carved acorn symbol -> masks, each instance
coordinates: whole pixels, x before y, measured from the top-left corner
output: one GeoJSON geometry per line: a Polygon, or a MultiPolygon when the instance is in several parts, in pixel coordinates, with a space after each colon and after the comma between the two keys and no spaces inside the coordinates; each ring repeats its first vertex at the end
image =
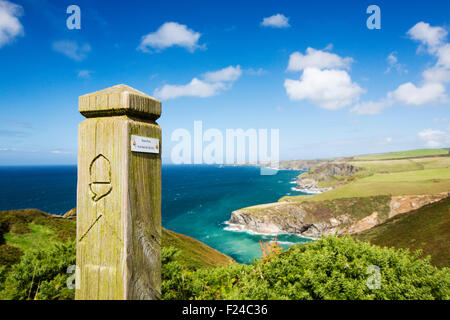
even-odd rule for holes
{"type": "Polygon", "coordinates": [[[111,180],[111,166],[109,161],[106,157],[100,154],[94,158],[94,159],[91,163],[89,171],[90,171],[90,179],[89,188],[93,195],[92,200],[96,202],[110,193],[112,189],[111,180]]]}

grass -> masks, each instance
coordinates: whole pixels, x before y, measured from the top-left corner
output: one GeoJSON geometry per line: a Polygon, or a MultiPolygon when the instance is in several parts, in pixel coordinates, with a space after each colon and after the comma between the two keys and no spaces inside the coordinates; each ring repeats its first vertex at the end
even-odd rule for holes
{"type": "Polygon", "coordinates": [[[190,237],[163,228],[162,237],[162,246],[167,247],[171,246],[175,247],[181,251],[181,254],[175,259],[177,260],[187,267],[193,269],[205,267],[214,267],[220,265],[225,265],[234,261],[233,259],[206,245],[201,242],[190,237]]]}
{"type": "Polygon", "coordinates": [[[349,162],[349,164],[365,169],[369,174],[378,173],[389,173],[409,171],[423,170],[426,167],[420,162],[407,159],[400,159],[398,160],[385,160],[363,161],[355,161],[349,162]]]}
{"type": "Polygon", "coordinates": [[[54,241],[58,241],[57,232],[52,228],[44,225],[40,225],[33,223],[29,223],[28,228],[32,231],[26,233],[20,234],[16,234],[10,232],[4,235],[5,240],[8,245],[16,247],[23,250],[31,249],[33,250],[47,248],[51,246],[54,241]]]}
{"type": "Polygon", "coordinates": [[[381,154],[369,155],[354,157],[355,160],[361,160],[366,161],[379,160],[402,159],[407,158],[428,157],[432,156],[447,155],[449,154],[449,149],[417,149],[413,150],[398,152],[394,152],[381,154]]]}
{"type": "MultiPolygon", "coordinates": [[[[0,266],[10,266],[18,262],[24,251],[45,248],[58,241],[65,241],[69,239],[75,239],[76,233],[76,220],[72,219],[65,219],[51,215],[35,209],[27,209],[23,210],[0,211],[0,266]]],[[[195,268],[202,267],[209,267],[231,263],[233,259],[192,238],[163,228],[162,233],[162,247],[174,246],[182,252],[177,259],[183,264],[189,267],[195,268]]]]}
{"type": "Polygon", "coordinates": [[[423,250],[422,256],[431,256],[431,263],[440,267],[450,267],[450,248],[448,244],[450,243],[450,197],[435,203],[431,204],[414,211],[398,215],[373,228],[353,236],[360,240],[367,241],[380,246],[400,248],[408,248],[412,251],[423,250]]]}
{"type": "Polygon", "coordinates": [[[444,192],[450,190],[450,170],[446,169],[431,169],[420,171],[395,173],[386,175],[382,174],[376,174],[372,176],[360,179],[333,190],[317,195],[310,199],[311,201],[328,200],[353,197],[363,197],[379,195],[405,195],[434,194],[444,192]]]}
{"type": "Polygon", "coordinates": [[[354,180],[333,190],[307,198],[300,196],[283,197],[279,201],[291,201],[302,202],[306,200],[311,201],[334,200],[332,199],[359,197],[366,197],[380,195],[407,195],[430,194],[445,192],[450,190],[450,167],[438,167],[449,165],[447,161],[442,160],[438,158],[428,161],[423,159],[415,161],[405,160],[364,162],[360,166],[367,169],[356,174],[354,180]],[[423,168],[434,168],[432,169],[417,169],[417,164],[423,168]],[[404,164],[405,171],[399,171],[404,164]]]}
{"type": "Polygon", "coordinates": [[[301,195],[297,196],[285,196],[279,199],[278,202],[302,202],[308,200],[314,196],[315,195],[301,195]]]}

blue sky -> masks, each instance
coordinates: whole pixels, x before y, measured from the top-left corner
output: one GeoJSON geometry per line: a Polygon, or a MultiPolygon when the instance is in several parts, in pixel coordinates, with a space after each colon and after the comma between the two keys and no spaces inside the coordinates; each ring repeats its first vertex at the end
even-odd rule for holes
{"type": "Polygon", "coordinates": [[[192,131],[194,120],[203,120],[203,129],[280,129],[280,159],[302,159],[341,156],[429,147],[450,147],[450,125],[449,100],[450,66],[449,23],[450,1],[205,1],[16,1],[0,1],[0,165],[76,164],[77,126],[84,119],[77,111],[78,96],[118,84],[123,83],[163,100],[163,114],[158,122],[163,130],[163,162],[170,163],[171,133],[179,127],[192,131]],[[66,26],[68,5],[78,5],[81,10],[81,30],[69,30],[66,26]],[[374,3],[381,9],[381,29],[368,29],[366,8],[374,3]]]}

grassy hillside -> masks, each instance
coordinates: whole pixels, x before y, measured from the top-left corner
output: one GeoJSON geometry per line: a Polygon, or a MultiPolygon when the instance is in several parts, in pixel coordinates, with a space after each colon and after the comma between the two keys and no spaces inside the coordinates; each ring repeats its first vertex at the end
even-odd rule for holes
{"type": "Polygon", "coordinates": [[[190,268],[213,267],[220,265],[226,265],[232,263],[233,259],[206,245],[199,241],[187,236],[163,228],[162,233],[162,243],[163,247],[174,247],[180,250],[181,254],[175,259],[190,268]]]}
{"type": "Polygon", "coordinates": [[[355,235],[356,238],[364,241],[368,241],[376,245],[399,248],[408,248],[414,251],[421,249],[424,256],[430,255],[432,264],[439,266],[450,266],[450,197],[438,202],[410,212],[398,215],[371,229],[355,235]]]}
{"type": "MultiPolygon", "coordinates": [[[[444,192],[450,190],[450,156],[441,156],[439,157],[422,157],[410,159],[358,161],[352,160],[345,162],[361,169],[351,177],[346,179],[346,183],[337,187],[333,190],[309,197],[308,201],[332,200],[341,198],[362,197],[381,195],[403,195],[432,194],[444,192]]],[[[280,201],[303,201],[307,198],[301,196],[299,197],[292,196],[280,199],[280,201]]],[[[423,154],[422,150],[414,150],[408,153],[408,155],[417,154],[423,154]]],[[[343,162],[330,162],[340,164],[343,162]]]]}
{"type": "Polygon", "coordinates": [[[409,158],[426,157],[435,156],[448,155],[450,150],[448,149],[417,149],[413,150],[398,152],[394,152],[381,154],[367,155],[354,157],[354,159],[359,160],[369,161],[374,160],[379,160],[400,159],[409,158]]]}
{"type": "MultiPolygon", "coordinates": [[[[24,210],[12,210],[0,212],[0,266],[9,266],[18,262],[23,252],[29,250],[44,249],[50,247],[57,241],[64,241],[75,238],[76,234],[76,221],[73,219],[67,219],[45,213],[35,209],[26,209],[24,210]]],[[[177,261],[189,268],[212,267],[219,265],[224,265],[233,262],[233,259],[192,238],[163,228],[162,239],[162,246],[167,247],[171,246],[180,250],[180,254],[177,258],[177,261]]]]}

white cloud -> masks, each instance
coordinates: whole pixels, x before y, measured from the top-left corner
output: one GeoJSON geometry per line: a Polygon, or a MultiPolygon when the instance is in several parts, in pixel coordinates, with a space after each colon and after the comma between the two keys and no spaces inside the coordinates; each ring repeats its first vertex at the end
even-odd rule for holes
{"type": "Polygon", "coordinates": [[[423,141],[425,142],[426,146],[431,147],[446,147],[450,145],[450,135],[447,133],[443,131],[430,129],[426,129],[418,133],[419,138],[423,141]]]}
{"type": "Polygon", "coordinates": [[[86,79],[90,78],[92,73],[94,72],[90,70],[81,70],[77,72],[77,76],[80,78],[82,78],[86,79]]]}
{"type": "Polygon", "coordinates": [[[266,27],[281,28],[285,28],[290,27],[289,20],[290,19],[282,14],[276,14],[269,17],[265,17],[261,23],[261,25],[266,27]]]}
{"type": "Polygon", "coordinates": [[[424,45],[427,46],[430,51],[434,51],[437,47],[441,45],[447,36],[447,32],[444,28],[440,27],[433,27],[429,24],[424,22],[419,22],[408,31],[407,33],[412,39],[420,42],[424,45]]]}
{"type": "Polygon", "coordinates": [[[211,82],[235,81],[236,80],[242,75],[242,71],[239,65],[235,66],[237,67],[231,66],[227,67],[217,71],[209,72],[205,73],[203,76],[206,81],[211,82]]]}
{"type": "Polygon", "coordinates": [[[70,58],[76,61],[80,61],[84,60],[87,56],[87,55],[91,50],[91,49],[90,45],[86,43],[87,44],[79,45],[77,42],[69,40],[60,40],[62,41],[57,41],[53,43],[53,49],[57,52],[61,53],[70,58]]]}
{"type": "Polygon", "coordinates": [[[372,101],[366,101],[368,102],[364,102],[356,104],[351,110],[352,113],[355,113],[361,115],[365,114],[366,115],[373,115],[378,114],[384,109],[390,105],[391,104],[387,101],[380,101],[376,102],[372,101]]]}
{"type": "Polygon", "coordinates": [[[350,105],[357,101],[359,97],[364,91],[359,85],[351,81],[351,78],[347,72],[343,70],[321,70],[317,68],[306,68],[299,80],[285,79],[284,86],[288,95],[291,100],[301,100],[305,99],[320,107],[330,110],[336,110],[350,105]]]}
{"type": "Polygon", "coordinates": [[[198,44],[201,34],[191,29],[184,25],[174,22],[166,22],[158,28],[158,30],[143,36],[138,49],[145,52],[151,51],[148,49],[151,48],[158,50],[163,50],[169,47],[178,46],[185,48],[190,52],[194,52],[197,48],[205,47],[198,44]]]}
{"type": "Polygon", "coordinates": [[[225,85],[222,83],[209,83],[205,81],[194,78],[191,82],[185,85],[165,85],[161,88],[155,90],[155,96],[163,100],[173,99],[184,96],[191,97],[202,97],[200,98],[210,97],[218,94],[219,91],[225,89],[225,85]]]}
{"type": "Polygon", "coordinates": [[[410,82],[400,85],[395,91],[388,93],[388,96],[408,105],[420,105],[438,102],[441,103],[447,101],[444,83],[450,82],[450,45],[445,43],[447,32],[444,28],[431,26],[427,23],[423,22],[419,22],[406,33],[413,39],[418,41],[429,50],[427,51],[438,58],[436,65],[425,70],[422,75],[424,80],[422,86],[417,86],[410,82]]]}
{"type": "Polygon", "coordinates": [[[162,87],[155,90],[154,95],[163,100],[173,99],[185,96],[186,97],[197,97],[204,98],[214,96],[218,94],[222,91],[230,88],[233,82],[237,80],[242,75],[242,71],[239,65],[237,66],[232,66],[203,74],[203,79],[193,78],[187,85],[165,85],[162,87]]]}
{"type": "Polygon", "coordinates": [[[24,34],[23,27],[18,18],[24,13],[22,7],[16,4],[12,3],[8,1],[0,0],[0,48],[5,45],[12,42],[17,36],[21,36],[24,34]]]}
{"type": "Polygon", "coordinates": [[[306,50],[306,55],[299,52],[295,52],[290,55],[288,66],[287,70],[292,71],[299,71],[303,70],[307,68],[328,69],[341,68],[349,68],[354,59],[347,57],[343,58],[335,54],[324,51],[318,50],[308,47],[306,50]]]}
{"type": "Polygon", "coordinates": [[[438,49],[437,54],[437,55],[439,58],[437,65],[442,66],[446,68],[450,68],[450,44],[447,43],[447,44],[438,49]]]}
{"type": "Polygon", "coordinates": [[[395,91],[388,93],[388,97],[394,99],[407,105],[412,105],[417,106],[429,103],[440,102],[445,101],[445,87],[440,83],[426,83],[421,87],[416,87],[413,83],[409,82],[399,86],[395,91]]]}
{"type": "Polygon", "coordinates": [[[432,82],[443,83],[450,82],[450,70],[445,68],[434,66],[434,67],[427,69],[422,73],[423,77],[426,82],[432,82]]]}
{"type": "MultiPolygon", "coordinates": [[[[433,66],[427,69],[422,73],[423,81],[418,85],[408,82],[401,84],[396,90],[387,93],[387,98],[378,102],[372,102],[362,103],[351,110],[357,113],[376,114],[384,108],[383,101],[390,105],[395,103],[410,106],[417,106],[431,104],[441,104],[450,102],[446,94],[445,83],[450,82],[450,45],[446,42],[447,31],[441,27],[434,27],[424,22],[419,22],[407,32],[411,39],[421,42],[420,48],[425,48],[429,54],[437,58],[437,63],[433,66]]],[[[390,65],[387,72],[392,68],[403,68],[398,64],[398,60],[394,52],[388,56],[388,62],[390,65]]]]}
{"type": "Polygon", "coordinates": [[[385,72],[385,73],[389,73],[391,70],[395,69],[398,73],[402,74],[403,73],[407,74],[408,72],[404,67],[404,66],[399,63],[398,60],[397,56],[397,52],[393,51],[395,52],[390,53],[387,58],[388,66],[388,67],[385,72]]]}

